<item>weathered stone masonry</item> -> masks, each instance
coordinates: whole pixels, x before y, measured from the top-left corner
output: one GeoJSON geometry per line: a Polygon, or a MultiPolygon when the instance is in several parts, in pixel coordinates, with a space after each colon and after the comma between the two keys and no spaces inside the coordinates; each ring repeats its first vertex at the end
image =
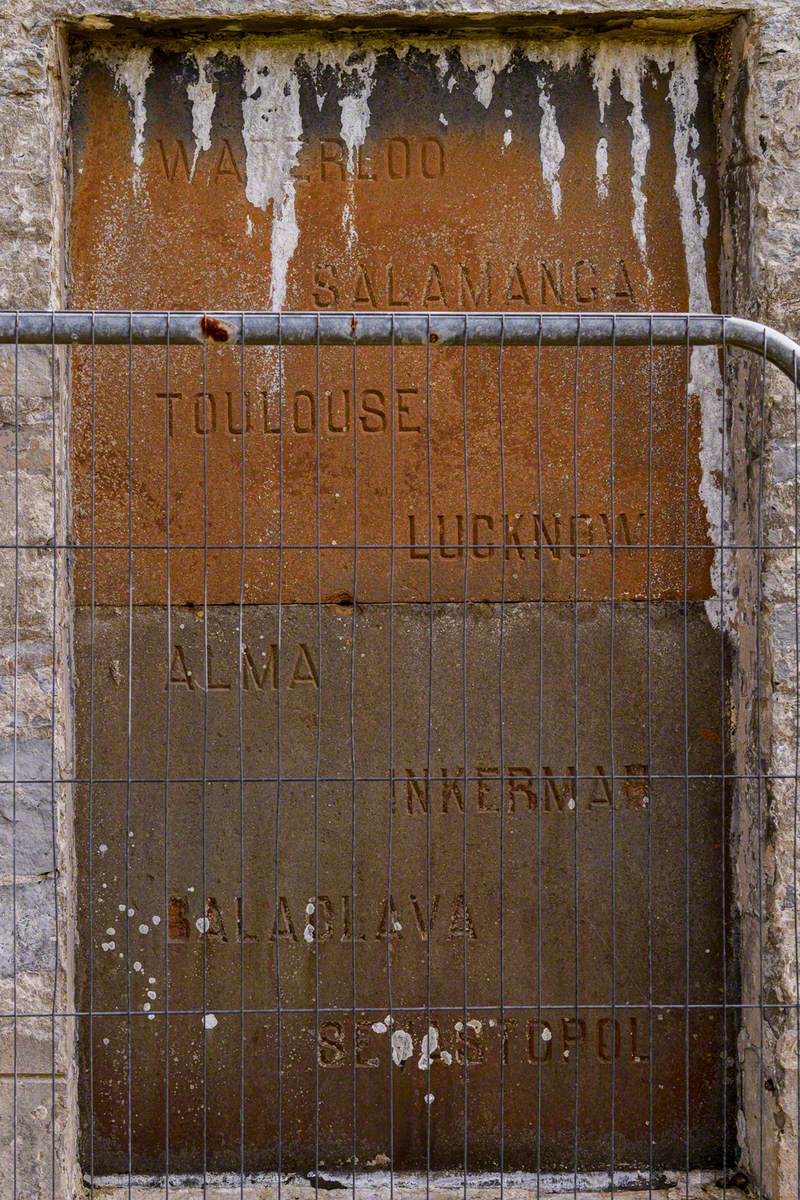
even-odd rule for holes
{"type": "MultiPolygon", "coordinates": [[[[549,6],[547,16],[528,5],[510,2],[423,7],[379,3],[231,4],[190,5],[179,0],[170,4],[6,4],[0,34],[0,160],[2,164],[0,270],[0,306],[57,308],[69,303],[64,211],[70,189],[66,130],[69,31],[172,22],[210,28],[251,23],[262,29],[317,25],[434,23],[438,26],[513,26],[552,37],[579,27],[712,36],[722,68],[718,112],[723,229],[722,308],[798,334],[800,215],[800,42],[796,6],[782,1],[743,9],[723,2],[699,10],[675,3],[658,3],[645,14],[620,3],[549,6]]],[[[63,589],[53,596],[53,540],[66,541],[69,494],[66,461],[68,395],[59,359],[56,364],[55,414],[49,352],[29,349],[20,356],[19,392],[15,403],[14,355],[5,351],[0,362],[3,546],[19,541],[42,549],[19,552],[16,588],[14,551],[2,550],[0,605],[2,626],[3,792],[0,801],[0,1038],[0,1195],[29,1197],[77,1194],[74,1025],[68,1018],[20,1020],[14,1045],[12,1011],[69,1011],[74,1005],[71,974],[73,911],[70,789],[51,785],[51,760],[60,774],[71,775],[70,599],[63,589]],[[12,856],[12,778],[41,780],[16,789],[16,855],[12,856]],[[12,961],[12,882],[16,878],[17,964],[12,961]],[[16,1093],[16,1170],[13,1163],[14,1055],[19,1076],[16,1093]],[[55,723],[50,717],[55,670],[55,723]]],[[[735,697],[739,771],[791,776],[795,770],[795,551],[777,550],[764,554],[759,577],[755,555],[739,557],[739,652],[735,697]]],[[[758,997],[758,948],[763,940],[765,997],[788,1005],[795,1002],[793,781],[785,780],[762,788],[740,787],[737,804],[737,886],[741,920],[744,1000],[758,997]],[[760,932],[753,908],[760,889],[767,924],[760,932]]],[[[763,405],[756,371],[733,382],[731,435],[737,472],[734,506],[737,542],[791,542],[794,535],[795,428],[792,389],[771,384],[763,405]],[[761,520],[755,503],[763,495],[761,520]]],[[[763,1080],[759,1074],[758,1011],[746,1021],[739,1044],[741,1079],[739,1129],[743,1166],[756,1176],[762,1159],[758,1118],[764,1105],[762,1189],[772,1198],[794,1196],[797,1189],[797,1114],[796,1031],[790,1018],[767,1025],[763,1080]]]]}

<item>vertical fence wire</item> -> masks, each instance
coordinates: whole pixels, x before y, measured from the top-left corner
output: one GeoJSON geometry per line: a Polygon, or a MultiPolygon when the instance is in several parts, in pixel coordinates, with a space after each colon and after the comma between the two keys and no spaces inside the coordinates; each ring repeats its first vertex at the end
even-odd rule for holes
{"type": "Polygon", "coordinates": [[[129,321],[127,356],[127,536],[128,544],[126,549],[127,583],[126,764],[124,827],[124,900],[126,908],[125,936],[126,1046],[127,1165],[127,1193],[130,1200],[132,1185],[133,1136],[132,1119],[133,1112],[132,995],[130,946],[130,879],[131,827],[131,797],[133,725],[133,654],[134,638],[133,617],[134,575],[133,550],[133,490],[134,486],[133,451],[133,313],[128,313],[129,321]]]}
{"type": "Polygon", "coordinates": [[[386,978],[387,1012],[384,1023],[387,1031],[388,1048],[386,1056],[387,1072],[389,1200],[394,1200],[395,1168],[395,1120],[393,1058],[394,1030],[392,941],[394,933],[393,882],[394,864],[394,813],[396,772],[395,749],[395,544],[396,456],[396,442],[394,412],[396,381],[396,342],[394,317],[392,317],[389,353],[389,417],[390,421],[388,522],[390,546],[388,564],[389,576],[388,717],[388,763],[389,773],[387,802],[386,933],[386,978]]]}
{"type": "Polygon", "coordinates": [[[543,1102],[542,1065],[548,1043],[544,1036],[542,1016],[543,990],[543,895],[542,874],[543,860],[542,837],[542,800],[544,781],[544,672],[545,650],[544,625],[545,616],[544,595],[544,557],[542,532],[543,492],[542,402],[542,332],[540,324],[535,357],[535,410],[536,432],[535,448],[537,482],[536,489],[536,503],[540,518],[538,538],[535,534],[533,540],[539,542],[538,565],[538,643],[537,648],[538,678],[536,738],[537,788],[535,851],[536,855],[536,1022],[535,1030],[536,1058],[536,1119],[535,1178],[536,1200],[540,1200],[542,1165],[542,1114],[543,1102]]]}
{"type": "Polygon", "coordinates": [[[468,385],[469,331],[465,322],[461,360],[462,383],[461,400],[463,431],[463,481],[465,514],[461,625],[462,749],[463,762],[464,798],[462,818],[462,851],[461,880],[465,917],[463,924],[462,953],[462,1004],[460,1028],[462,1050],[463,1198],[467,1200],[469,1160],[469,1086],[467,1029],[469,1016],[468,927],[466,918],[468,889],[468,848],[469,826],[467,797],[469,793],[470,768],[469,747],[469,572],[470,550],[470,482],[468,443],[469,418],[468,411],[469,390],[468,385]]]}
{"type": "MultiPolygon", "coordinates": [[[[793,498],[794,645],[795,653],[794,692],[794,769],[793,792],[793,851],[792,874],[795,903],[793,912],[794,954],[795,1065],[797,1082],[796,1093],[796,1128],[800,1133],[800,926],[796,899],[798,895],[798,809],[800,805],[800,560],[800,499],[799,490],[800,472],[798,436],[798,353],[793,353],[792,374],[793,498]]],[[[798,1184],[800,1188],[800,1136],[796,1150],[796,1167],[798,1184]]]]}
{"type": "Polygon", "coordinates": [[[207,343],[204,339],[201,349],[202,455],[202,564],[203,698],[200,803],[202,935],[201,944],[201,989],[202,1027],[201,1031],[202,1081],[202,1196],[206,1200],[208,1188],[208,937],[211,919],[208,898],[207,871],[208,867],[207,850],[208,759],[209,751],[209,626],[208,611],[209,539],[208,415],[207,343]]]}
{"type": "MultiPolygon", "coordinates": [[[[647,525],[645,560],[646,581],[645,594],[646,650],[645,682],[646,690],[646,719],[647,763],[652,765],[654,742],[653,736],[652,685],[652,565],[653,519],[654,356],[653,322],[651,317],[649,323],[647,370],[647,493],[646,499],[647,525]]],[[[652,1200],[654,1173],[654,1137],[653,1128],[654,1106],[654,1044],[652,1016],[654,1005],[653,891],[653,797],[649,797],[647,808],[647,1002],[648,1050],[647,1106],[648,1152],[648,1195],[652,1200]]]]}
{"type": "Polygon", "coordinates": [[[503,397],[503,366],[505,323],[502,319],[497,365],[497,404],[501,523],[503,538],[501,558],[501,581],[498,641],[498,680],[497,709],[499,733],[499,784],[498,853],[499,897],[498,928],[499,932],[498,965],[499,1069],[499,1134],[500,1196],[503,1200],[505,1177],[505,1064],[507,1035],[505,1012],[505,923],[506,901],[505,874],[505,817],[506,795],[505,762],[505,648],[507,533],[506,474],[503,397]]]}
{"type": "Polygon", "coordinates": [[[611,1200],[615,1191],[616,1143],[616,1064],[617,940],[616,815],[617,801],[615,695],[616,571],[615,407],[616,399],[616,318],[614,318],[610,351],[609,416],[609,511],[611,534],[610,558],[609,649],[609,664],[608,683],[610,778],[611,800],[610,826],[610,1014],[612,1035],[610,1128],[609,1189],[611,1200]]]}
{"type": "Polygon", "coordinates": [[[246,938],[245,819],[246,797],[244,778],[245,774],[245,734],[243,680],[244,642],[244,604],[246,568],[247,522],[247,469],[246,442],[249,425],[249,412],[246,388],[246,312],[241,312],[242,339],[239,351],[240,418],[241,440],[240,471],[240,547],[238,593],[238,639],[236,669],[239,781],[239,896],[237,917],[239,946],[239,1075],[239,1188],[241,1200],[244,1200],[245,1174],[245,1138],[246,1116],[245,1081],[246,1029],[245,1014],[245,942],[246,938]]]}
{"type": "MultiPolygon", "coordinates": [[[[282,697],[283,675],[282,668],[283,618],[284,440],[284,355],[282,317],[278,317],[279,338],[277,352],[277,389],[279,444],[278,491],[277,602],[276,699],[276,755],[274,869],[274,910],[276,923],[280,914],[280,848],[282,805],[282,752],[283,714],[282,697]]],[[[275,978],[277,1021],[277,1081],[276,1093],[277,1115],[277,1200],[281,1200],[283,1176],[283,1101],[284,1087],[282,975],[281,970],[281,941],[276,924],[275,951],[275,978]]]]}
{"type": "Polygon", "coordinates": [[[761,1187],[764,1177],[765,1099],[764,1043],[765,1021],[763,920],[763,802],[762,777],[764,766],[763,758],[761,705],[762,693],[762,647],[761,643],[763,540],[763,498],[766,437],[767,377],[766,331],[763,340],[759,377],[758,418],[758,455],[755,536],[755,565],[756,585],[755,608],[755,762],[757,813],[756,837],[757,845],[757,910],[756,915],[758,950],[758,1016],[759,1032],[758,1061],[758,1180],[761,1187]]]}
{"type": "MultiPolygon", "coordinates": [[[[690,1140],[691,1136],[690,1109],[690,971],[691,967],[690,888],[691,853],[690,838],[689,681],[689,617],[688,594],[689,547],[689,422],[691,367],[691,350],[689,338],[689,326],[687,320],[684,360],[682,475],[682,535],[683,541],[682,564],[683,625],[682,632],[682,719],[684,778],[684,873],[685,895],[684,920],[684,996],[684,1109],[685,1131],[684,1145],[685,1195],[688,1200],[691,1162],[690,1140]]],[[[653,1012],[647,1015],[652,1026],[653,1012]]]]}
{"type": "Polygon", "coordinates": [[[314,1182],[315,1200],[319,1198],[320,1176],[320,1066],[318,1053],[320,1022],[320,946],[319,937],[320,903],[319,849],[320,841],[320,791],[322,728],[322,690],[325,677],[323,666],[322,572],[321,553],[322,488],[321,481],[321,364],[320,321],[317,315],[315,335],[315,535],[316,634],[318,659],[318,678],[314,759],[313,827],[314,883],[314,1047],[314,1182]]]}
{"type": "Polygon", "coordinates": [[[19,1076],[18,1013],[18,990],[17,899],[17,778],[19,651],[20,557],[20,537],[19,451],[20,405],[19,390],[19,313],[15,319],[14,361],[14,558],[13,643],[12,719],[12,758],[11,767],[12,781],[11,810],[12,870],[12,1063],[13,1080],[12,1089],[12,1158],[13,1194],[16,1199],[18,1176],[18,1094],[19,1076]]]}
{"type": "Polygon", "coordinates": [[[579,410],[581,343],[581,322],[579,317],[575,347],[572,401],[572,493],[574,519],[573,538],[573,637],[572,652],[573,716],[572,745],[575,781],[566,790],[569,795],[572,791],[573,858],[574,949],[573,947],[575,1052],[573,1071],[573,1197],[577,1200],[579,1167],[580,1082],[580,918],[580,895],[579,860],[580,842],[579,819],[579,798],[582,785],[580,762],[580,712],[579,708],[580,626],[579,619],[580,597],[579,585],[580,542],[579,433],[579,410]]]}
{"type": "MultiPolygon", "coordinates": [[[[361,909],[357,899],[357,836],[358,832],[357,809],[358,801],[356,723],[356,689],[359,559],[359,450],[357,413],[358,393],[358,369],[357,342],[353,336],[351,356],[351,373],[353,400],[353,445],[352,458],[353,480],[353,525],[351,617],[351,633],[348,690],[348,708],[351,780],[351,856],[350,860],[351,968],[351,1007],[352,1101],[351,1139],[352,1185],[353,1200],[356,1200],[358,1152],[357,1030],[357,961],[358,925],[361,909]]],[[[352,315],[353,335],[357,327],[357,317],[355,311],[352,315]]]]}
{"type": "Polygon", "coordinates": [[[433,457],[431,439],[431,327],[429,314],[427,322],[424,356],[425,418],[425,459],[427,494],[428,532],[428,618],[426,739],[425,826],[425,1032],[422,1047],[426,1080],[425,1107],[425,1200],[430,1196],[431,1176],[431,1055],[433,1049],[431,1019],[431,796],[430,780],[432,773],[433,729],[434,633],[433,516],[433,457]]]}
{"type": "MultiPolygon", "coordinates": [[[[93,312],[91,325],[90,376],[90,534],[89,549],[90,571],[88,696],[88,781],[87,794],[88,850],[87,880],[88,892],[88,943],[90,948],[88,972],[88,1064],[89,1180],[90,1200],[94,1200],[95,1178],[95,1093],[94,1062],[94,907],[94,846],[93,842],[94,796],[95,687],[95,527],[96,505],[96,434],[97,412],[96,377],[97,354],[95,313],[93,312]]],[[[125,920],[129,919],[126,909],[125,920]]]]}
{"type": "MultiPolygon", "coordinates": [[[[58,845],[57,782],[57,690],[56,685],[59,656],[58,630],[59,498],[58,492],[60,473],[57,450],[59,422],[57,396],[57,360],[55,340],[55,315],[51,314],[49,355],[51,403],[50,414],[51,430],[50,449],[52,477],[50,498],[52,509],[52,606],[50,616],[52,624],[50,693],[49,698],[50,720],[50,846],[53,890],[52,895],[54,922],[54,953],[52,991],[52,1009],[50,1029],[51,1044],[50,1065],[50,1103],[51,1147],[50,1160],[51,1182],[51,1200],[56,1200],[56,1107],[57,1015],[61,964],[58,884],[61,858],[58,845]]],[[[62,1044],[66,1044],[66,1028],[68,1019],[64,1018],[62,1044]]]]}
{"type": "MultiPolygon", "coordinates": [[[[164,874],[163,905],[165,928],[163,936],[164,1040],[164,1178],[165,1200],[169,1200],[170,1182],[170,1088],[171,1084],[170,971],[170,956],[169,949],[171,920],[170,885],[170,787],[172,724],[171,678],[172,674],[171,511],[171,405],[172,401],[171,320],[168,316],[165,355],[165,421],[164,426],[165,448],[164,490],[165,520],[165,639],[166,643],[164,761],[163,808],[163,852],[164,874]]],[[[181,914],[176,907],[175,920],[180,920],[181,914]]]]}
{"type": "MultiPolygon", "coordinates": [[[[800,923],[798,919],[798,837],[800,833],[798,821],[798,809],[800,805],[800,521],[800,480],[798,410],[798,355],[796,350],[793,355],[792,372],[793,494],[794,643],[795,655],[794,690],[794,769],[793,792],[793,851],[792,874],[795,902],[793,912],[794,944],[794,980],[796,1097],[796,1128],[800,1134],[800,923]]],[[[798,1188],[800,1188],[800,1135],[796,1150],[796,1165],[798,1188]]]]}
{"type": "Polygon", "coordinates": [[[719,660],[720,682],[719,718],[720,762],[720,820],[721,932],[722,972],[722,1120],[721,1124],[722,1160],[722,1200],[726,1200],[728,1169],[728,985],[728,902],[726,848],[729,834],[727,826],[727,766],[728,741],[726,715],[726,655],[725,608],[728,601],[725,584],[726,493],[731,484],[726,472],[728,447],[726,440],[728,414],[727,407],[729,361],[727,339],[727,324],[723,322],[721,354],[721,427],[720,474],[722,485],[720,491],[719,552],[719,660]]]}

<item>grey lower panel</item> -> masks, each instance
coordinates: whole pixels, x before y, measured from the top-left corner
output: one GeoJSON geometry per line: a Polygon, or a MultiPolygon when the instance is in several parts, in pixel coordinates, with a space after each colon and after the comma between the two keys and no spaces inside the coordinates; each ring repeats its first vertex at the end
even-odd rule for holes
{"type": "Polygon", "coordinates": [[[466,1131],[471,1169],[499,1166],[501,1121],[506,1169],[570,1169],[607,1165],[613,1124],[617,1165],[683,1165],[689,1100],[691,1164],[717,1163],[737,1024],[721,1005],[736,994],[726,911],[728,790],[723,781],[722,647],[701,606],[618,604],[548,604],[485,604],[358,608],[248,606],[215,608],[133,608],[80,610],[76,622],[78,709],[82,1007],[83,1089],[92,1088],[95,1171],[163,1170],[197,1170],[224,1170],[313,1169],[317,1139],[325,1166],[384,1164],[391,1146],[397,1168],[460,1167],[466,1131]]]}

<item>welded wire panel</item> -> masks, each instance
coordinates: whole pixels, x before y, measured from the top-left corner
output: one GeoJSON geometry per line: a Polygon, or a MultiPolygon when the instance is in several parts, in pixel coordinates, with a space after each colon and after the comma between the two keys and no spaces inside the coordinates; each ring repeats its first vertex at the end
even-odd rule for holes
{"type": "Polygon", "coordinates": [[[76,440],[77,511],[91,520],[75,551],[81,796],[79,842],[92,861],[92,890],[82,890],[83,920],[103,933],[86,965],[96,1014],[84,1042],[84,1077],[106,1091],[85,1129],[101,1173],[212,1170],[305,1170],[318,1152],[327,1169],[383,1160],[391,1141],[397,1170],[458,1168],[466,1141],[468,1169],[604,1169],[610,1157],[611,1074],[615,1076],[615,1152],[622,1165],[684,1166],[686,1097],[693,1113],[689,1165],[717,1167],[724,1139],[726,1013],[720,1008],[726,944],[723,759],[727,729],[720,636],[705,613],[716,592],[701,487],[699,407],[687,397],[685,349],[477,348],[457,348],[96,348],[76,357],[76,381],[95,398],[77,418],[92,434],[76,440]],[[115,387],[130,365],[130,436],[120,440],[115,387]],[[143,381],[168,366],[170,379],[154,393],[143,381]],[[492,378],[492,402],[470,385],[492,378]],[[107,470],[112,446],[122,470],[107,470]]]}
{"type": "MultiPolygon", "coordinates": [[[[46,1081],[55,1187],[57,1058],[74,1022],[80,1048],[81,1168],[89,1184],[191,1178],[203,1193],[220,1177],[356,1189],[405,1184],[584,1189],[638,1179],[646,1189],[702,1169],[726,1180],[738,1162],[736,1111],[746,1107],[752,1172],[769,1136],[765,1105],[775,1031],[796,1029],[796,991],[779,994],[769,981],[764,850],[769,789],[796,790],[796,763],[781,777],[763,771],[762,691],[747,696],[733,672],[742,644],[761,680],[761,597],[736,614],[736,580],[760,568],[764,543],[795,560],[794,532],[768,526],[759,488],[752,539],[732,535],[731,350],[670,346],[617,346],[568,345],[506,345],[502,321],[496,346],[442,345],[386,346],[323,346],[318,325],[308,346],[136,346],[131,323],[121,346],[87,345],[73,350],[72,533],[67,543],[54,502],[46,548],[25,515],[26,454],[42,453],[16,421],[14,514],[5,549],[15,569],[8,703],[14,744],[6,787],[11,810],[4,951],[11,1163],[22,1164],[33,1089],[46,1081]],[[51,657],[39,670],[43,718],[57,724],[56,671],[68,578],[74,587],[75,759],[57,770],[55,749],[37,766],[18,734],[21,690],[33,676],[21,647],[32,624],[33,569],[51,626],[51,657]],[[61,982],[71,902],[56,878],[62,804],[74,815],[78,941],[76,996],[61,982]],[[732,698],[753,708],[753,755],[734,755],[732,698]],[[718,440],[709,438],[697,383],[716,371],[718,440]],[[40,957],[39,938],[53,947],[48,1004],[27,983],[40,957]],[[734,834],[756,862],[747,903],[732,861],[734,834]],[[52,858],[35,863],[25,847],[32,821],[48,824],[52,858]],[[737,1043],[759,1061],[760,1093],[738,1063],[737,1043]],[[49,1061],[29,1060],[35,1028],[49,1061]]],[[[763,432],[770,374],[764,356],[752,380],[763,432]]],[[[49,436],[54,498],[65,469],[49,436]]],[[[14,344],[16,368],[35,349],[14,344]]],[[[55,338],[44,352],[56,373],[55,338]]]]}

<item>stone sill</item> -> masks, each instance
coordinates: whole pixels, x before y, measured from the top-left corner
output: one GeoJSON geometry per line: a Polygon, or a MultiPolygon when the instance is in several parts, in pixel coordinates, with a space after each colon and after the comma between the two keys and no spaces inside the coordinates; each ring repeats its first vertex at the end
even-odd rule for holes
{"type": "MultiPolygon", "coordinates": [[[[574,1200],[608,1200],[612,1195],[620,1200],[746,1200],[747,1193],[738,1187],[719,1187],[721,1172],[695,1171],[686,1176],[683,1172],[658,1173],[654,1178],[658,1185],[648,1189],[646,1174],[637,1172],[619,1172],[611,1193],[607,1173],[580,1173],[577,1178],[571,1173],[542,1175],[538,1191],[534,1174],[509,1173],[505,1178],[502,1194],[504,1200],[558,1200],[569,1195],[574,1200]]],[[[278,1200],[278,1186],[275,1176],[251,1176],[242,1183],[236,1175],[208,1175],[205,1190],[201,1178],[173,1177],[168,1194],[171,1200],[230,1200],[278,1200]]],[[[425,1175],[400,1172],[394,1174],[391,1193],[398,1200],[454,1200],[463,1195],[463,1180],[456,1175],[432,1174],[427,1188],[425,1175]]],[[[119,1175],[95,1178],[93,1192],[95,1200],[153,1200],[165,1190],[163,1177],[131,1176],[119,1175]]],[[[280,1200],[314,1200],[329,1193],[353,1192],[351,1178],[339,1173],[322,1176],[318,1192],[312,1184],[287,1175],[280,1186],[280,1200]]],[[[390,1176],[384,1171],[356,1176],[356,1200],[390,1200],[390,1176]]],[[[468,1178],[468,1200],[500,1200],[499,1177],[486,1174],[468,1178]]]]}

